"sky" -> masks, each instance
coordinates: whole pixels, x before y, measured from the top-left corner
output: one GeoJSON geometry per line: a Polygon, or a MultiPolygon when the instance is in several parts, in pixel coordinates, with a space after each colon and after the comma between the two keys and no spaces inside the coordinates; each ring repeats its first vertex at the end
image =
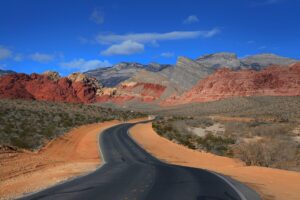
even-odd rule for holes
{"type": "Polygon", "coordinates": [[[163,0],[36,0],[2,0],[0,4],[0,69],[12,70],[27,73],[41,73],[47,70],[57,71],[64,75],[78,71],[82,72],[99,67],[107,67],[123,61],[145,63],[156,62],[164,64],[175,64],[178,56],[184,56],[194,59],[204,54],[220,52],[234,52],[240,57],[261,53],[274,53],[282,56],[300,59],[300,1],[295,0],[163,0]]]}

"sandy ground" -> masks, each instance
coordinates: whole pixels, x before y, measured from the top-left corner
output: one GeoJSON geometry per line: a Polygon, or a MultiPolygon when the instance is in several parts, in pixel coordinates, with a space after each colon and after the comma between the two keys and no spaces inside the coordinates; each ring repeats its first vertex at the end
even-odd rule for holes
{"type": "MultiPolygon", "coordinates": [[[[101,159],[99,154],[98,135],[100,133],[105,129],[120,123],[119,121],[110,121],[106,122],[93,124],[78,127],[73,129],[64,135],[48,143],[44,148],[37,152],[6,150],[0,151],[0,199],[11,199],[27,193],[40,190],[76,176],[87,174],[95,170],[101,163],[101,159]]],[[[138,119],[136,120],[132,120],[129,122],[136,122],[144,119],[138,119]]]]}
{"type": "Polygon", "coordinates": [[[277,200],[300,200],[300,173],[263,167],[245,166],[241,161],[229,158],[218,156],[208,153],[201,152],[189,149],[181,145],[176,144],[156,134],[152,128],[151,122],[146,124],[139,124],[135,126],[130,130],[131,134],[135,140],[149,152],[160,159],[175,164],[212,170],[232,177],[246,184],[259,192],[263,199],[268,200],[276,199],[277,200]]]}

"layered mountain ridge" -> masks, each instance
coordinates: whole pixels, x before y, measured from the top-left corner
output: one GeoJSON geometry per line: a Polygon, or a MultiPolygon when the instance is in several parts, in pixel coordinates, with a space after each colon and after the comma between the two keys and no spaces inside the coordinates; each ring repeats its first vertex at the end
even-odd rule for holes
{"type": "Polygon", "coordinates": [[[66,77],[60,77],[58,73],[54,72],[47,72],[43,74],[9,74],[5,75],[0,78],[0,98],[20,98],[51,101],[56,101],[86,103],[106,103],[123,104],[132,103],[136,105],[139,103],[149,103],[164,106],[198,102],[212,101],[235,96],[255,96],[259,95],[272,96],[300,96],[300,65],[297,60],[282,57],[272,54],[263,54],[251,56],[240,59],[234,53],[221,53],[205,55],[193,60],[182,56],[178,58],[175,65],[163,65],[156,63],[151,63],[147,65],[136,63],[123,62],[111,67],[97,69],[88,71],[83,74],[79,73],[74,73],[66,77]]]}

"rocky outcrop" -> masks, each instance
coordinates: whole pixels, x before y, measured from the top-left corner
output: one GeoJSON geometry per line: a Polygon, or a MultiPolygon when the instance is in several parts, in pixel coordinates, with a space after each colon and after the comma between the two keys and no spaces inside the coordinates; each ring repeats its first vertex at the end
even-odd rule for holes
{"type": "Polygon", "coordinates": [[[48,72],[41,75],[37,74],[33,74],[29,75],[25,74],[12,74],[1,77],[0,82],[0,98],[14,98],[29,99],[50,101],[71,102],[88,103],[92,103],[96,101],[96,96],[102,94],[102,87],[95,80],[84,77],[85,76],[81,74],[73,75],[67,78],[60,78],[56,72],[48,72]]]}
{"type": "Polygon", "coordinates": [[[119,86],[115,88],[105,88],[104,91],[103,95],[97,97],[97,102],[110,102],[114,103],[121,104],[125,103],[129,101],[146,102],[153,102],[160,99],[166,88],[165,86],[157,84],[140,82],[125,82],[120,84],[119,85],[119,86]]]}
{"type": "Polygon", "coordinates": [[[162,105],[173,105],[197,102],[202,102],[213,101],[236,96],[300,96],[300,63],[290,65],[289,67],[276,66],[272,66],[260,71],[250,70],[244,70],[236,71],[226,68],[219,69],[216,72],[204,79],[199,81],[192,89],[181,96],[173,96],[162,102],[162,105]]]}
{"type": "Polygon", "coordinates": [[[56,81],[60,79],[61,78],[58,72],[52,71],[47,71],[42,74],[48,77],[48,78],[54,81],[56,81]]]}

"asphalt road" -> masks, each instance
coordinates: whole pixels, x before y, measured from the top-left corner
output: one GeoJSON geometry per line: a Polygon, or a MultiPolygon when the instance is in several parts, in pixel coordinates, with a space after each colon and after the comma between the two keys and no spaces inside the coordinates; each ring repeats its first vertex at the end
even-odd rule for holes
{"type": "Polygon", "coordinates": [[[93,199],[102,200],[130,200],[149,199],[157,200],[161,199],[168,200],[186,200],[190,199],[201,200],[253,200],[260,199],[256,193],[244,185],[238,182],[223,176],[204,170],[167,164],[158,160],[149,154],[133,141],[127,132],[133,124],[123,124],[108,129],[101,134],[100,144],[102,155],[106,162],[96,171],[88,175],[63,183],[42,191],[22,198],[23,199],[53,199],[58,200],[62,199],[83,200],[93,199]]]}

